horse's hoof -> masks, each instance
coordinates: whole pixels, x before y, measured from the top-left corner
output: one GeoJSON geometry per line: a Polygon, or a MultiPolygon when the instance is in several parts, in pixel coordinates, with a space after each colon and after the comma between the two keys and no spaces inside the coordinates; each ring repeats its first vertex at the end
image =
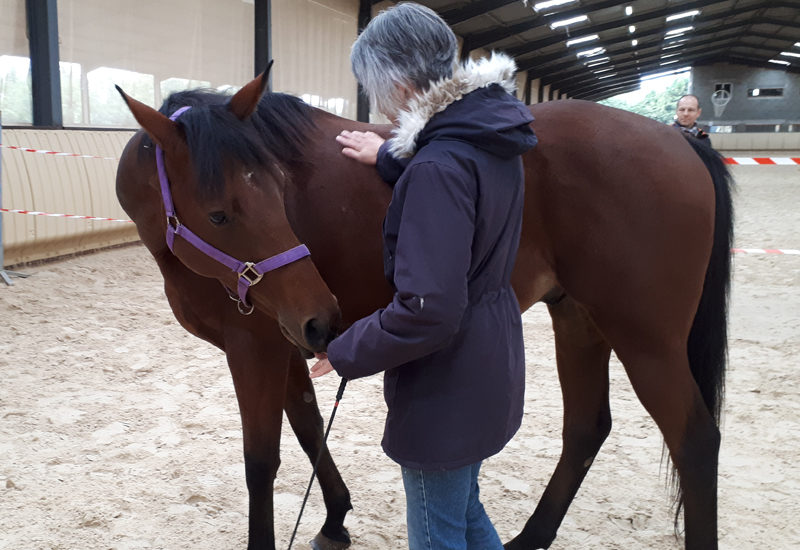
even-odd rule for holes
{"type": "Polygon", "coordinates": [[[350,542],[349,534],[344,526],[343,528],[345,541],[340,541],[334,540],[326,536],[320,531],[310,543],[312,550],[342,550],[349,547],[351,543],[350,542]]]}

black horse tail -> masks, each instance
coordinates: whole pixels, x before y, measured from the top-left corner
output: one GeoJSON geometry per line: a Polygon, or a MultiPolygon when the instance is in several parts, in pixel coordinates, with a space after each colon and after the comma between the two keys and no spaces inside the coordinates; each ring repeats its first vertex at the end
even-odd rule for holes
{"type": "MultiPolygon", "coordinates": [[[[713,246],[705,277],[702,294],[688,339],[688,355],[691,371],[703,397],[706,407],[713,417],[715,424],[719,428],[723,400],[727,357],[727,341],[728,307],[731,271],[731,250],[733,235],[732,177],[721,155],[703,140],[686,135],[686,139],[703,162],[712,178],[715,191],[715,216],[713,246]]],[[[682,506],[682,496],[677,481],[677,473],[673,467],[673,480],[677,494],[676,523],[682,506]]]]}
{"type": "Polygon", "coordinates": [[[733,212],[730,174],[720,154],[700,140],[687,136],[687,140],[704,163],[710,173],[715,190],[715,217],[713,246],[701,298],[688,340],[688,353],[691,370],[707,406],[718,427],[720,422],[727,358],[727,334],[728,306],[731,272],[731,249],[733,242],[733,212]]]}

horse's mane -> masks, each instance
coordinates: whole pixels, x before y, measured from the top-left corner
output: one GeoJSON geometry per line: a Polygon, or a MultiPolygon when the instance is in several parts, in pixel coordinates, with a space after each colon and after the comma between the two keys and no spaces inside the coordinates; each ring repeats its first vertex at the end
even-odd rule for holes
{"type": "Polygon", "coordinates": [[[168,116],[184,105],[192,107],[177,119],[185,134],[198,182],[200,192],[208,196],[217,196],[223,192],[224,183],[225,159],[239,163],[249,169],[266,169],[274,176],[278,174],[279,166],[290,167],[302,161],[302,152],[307,132],[314,126],[310,107],[296,97],[278,93],[267,93],[262,97],[254,114],[246,122],[241,122],[227,107],[230,95],[207,89],[174,92],[164,102],[159,111],[168,116]]]}

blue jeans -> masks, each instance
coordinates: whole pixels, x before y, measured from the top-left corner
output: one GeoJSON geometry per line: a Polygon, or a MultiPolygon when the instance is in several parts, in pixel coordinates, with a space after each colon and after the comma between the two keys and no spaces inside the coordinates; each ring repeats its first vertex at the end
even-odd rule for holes
{"type": "Polygon", "coordinates": [[[481,466],[479,462],[456,470],[440,471],[426,471],[402,468],[402,472],[407,504],[407,527],[410,550],[502,550],[503,546],[479,499],[478,475],[481,466]]]}

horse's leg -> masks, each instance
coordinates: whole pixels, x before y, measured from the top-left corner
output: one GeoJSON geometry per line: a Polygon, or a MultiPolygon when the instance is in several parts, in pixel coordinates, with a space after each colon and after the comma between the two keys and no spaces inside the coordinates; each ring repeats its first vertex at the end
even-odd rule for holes
{"type": "Polygon", "coordinates": [[[641,341],[629,341],[614,348],[623,364],[638,398],[659,427],[678,473],[684,504],[685,532],[685,546],[687,550],[713,550],[717,549],[717,469],[720,440],[720,432],[706,406],[690,369],[685,341],[666,346],[645,348],[641,341]]]}
{"type": "Polygon", "coordinates": [[[505,545],[506,550],[528,550],[549,547],[571,503],[611,427],[611,420],[608,398],[608,366],[610,348],[585,310],[571,298],[566,297],[556,304],[549,306],[554,328],[557,362],[564,407],[561,458],[534,512],[519,535],[505,545]]]}
{"type": "Polygon", "coordinates": [[[324,550],[333,550],[347,548],[350,544],[349,533],[343,524],[347,512],[352,509],[349,492],[344,483],[326,446],[322,445],[323,435],[323,423],[306,363],[295,349],[291,356],[289,378],[285,403],[285,409],[292,428],[300,444],[313,465],[322,450],[317,473],[327,511],[326,520],[321,530],[312,543],[315,549],[324,550]]]}
{"type": "Polygon", "coordinates": [[[272,330],[254,323],[252,329],[243,327],[230,327],[226,329],[226,353],[236,392],[242,422],[246,481],[249,494],[249,531],[248,550],[275,550],[274,529],[273,490],[275,477],[280,463],[279,453],[281,426],[288,372],[288,364],[291,345],[283,339],[278,329],[272,330]]]}

